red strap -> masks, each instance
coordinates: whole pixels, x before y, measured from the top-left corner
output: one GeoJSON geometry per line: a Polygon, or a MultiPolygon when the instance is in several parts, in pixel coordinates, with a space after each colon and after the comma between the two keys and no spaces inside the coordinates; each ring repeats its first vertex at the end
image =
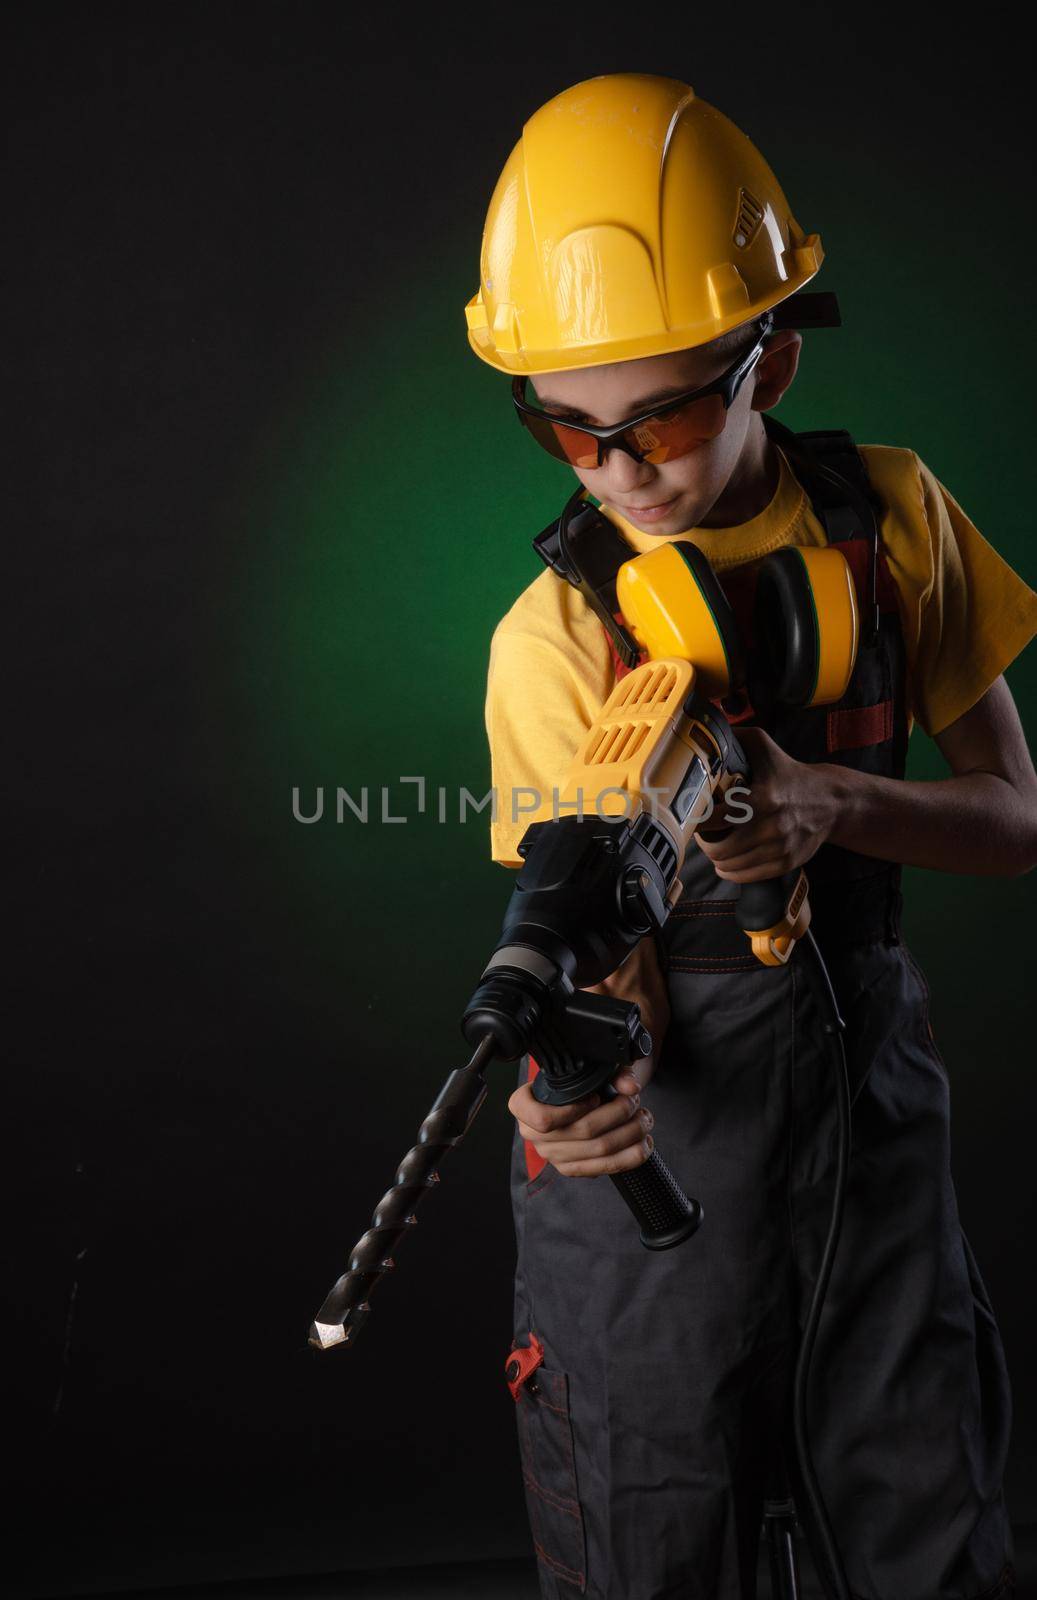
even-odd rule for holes
{"type": "Polygon", "coordinates": [[[829,711],[827,715],[827,748],[829,752],[873,746],[891,738],[893,731],[893,705],[890,699],[865,707],[829,711]]]}
{"type": "MultiPolygon", "coordinates": [[[[734,612],[739,631],[747,646],[751,648],[753,643],[753,609],[759,562],[752,562],[732,569],[722,574],[721,583],[734,612]]],[[[832,541],[830,548],[839,550],[847,561],[854,583],[862,615],[867,604],[870,591],[870,541],[862,539],[832,541]]],[[[878,553],[877,598],[880,612],[894,612],[897,608],[897,592],[881,546],[878,553]]]]}
{"type": "MultiPolygon", "coordinates": [[[[531,1141],[524,1140],[525,1157],[527,1170],[527,1180],[531,1182],[536,1178],[547,1164],[546,1158],[541,1156],[531,1141]]],[[[539,1069],[535,1060],[530,1055],[530,1065],[527,1083],[531,1083],[539,1069]]]]}
{"type": "MultiPolygon", "coordinates": [[[[852,540],[833,541],[831,547],[840,551],[847,561],[852,573],[862,612],[867,603],[870,590],[871,541],[866,539],[850,539],[852,540]]],[[[878,554],[876,590],[877,603],[881,612],[893,612],[897,610],[897,590],[889,570],[884,551],[880,543],[878,554]]]]}
{"type": "MultiPolygon", "coordinates": [[[[616,682],[624,677],[633,669],[625,664],[620,657],[613,639],[606,627],[602,624],[603,629],[612,659],[616,682]]],[[[624,619],[621,612],[616,612],[612,614],[618,623],[625,626],[624,619]]],[[[639,653],[639,665],[646,659],[644,651],[639,653]]]]}
{"type": "Polygon", "coordinates": [[[514,1343],[505,1363],[505,1374],[509,1389],[514,1400],[518,1402],[520,1390],[534,1371],[543,1363],[544,1355],[543,1346],[531,1330],[530,1337],[530,1344],[527,1348],[514,1343]]]}

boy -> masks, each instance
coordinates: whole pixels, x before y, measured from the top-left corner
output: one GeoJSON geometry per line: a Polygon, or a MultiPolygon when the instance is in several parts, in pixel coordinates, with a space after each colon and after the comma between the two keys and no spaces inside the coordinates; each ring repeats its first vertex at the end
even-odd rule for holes
{"type": "MultiPolygon", "coordinates": [[[[682,871],[683,895],[657,939],[646,938],[601,989],[639,1003],[655,1044],[653,1056],[614,1078],[620,1098],[551,1109],[532,1097],[526,1059],[509,1105],[516,1118],[512,1181],[518,1250],[514,1342],[507,1370],[518,1413],[523,1472],[544,1600],[753,1600],[763,1500],[787,1476],[807,1521],[790,1428],[790,1376],[829,1221],[836,1100],[820,995],[805,965],[760,966],[730,915],[740,886],[807,865],[815,928],[845,1020],[854,1139],[842,1230],[811,1369],[810,1448],[852,1593],[867,1600],[986,1600],[1014,1592],[1011,1537],[1001,1485],[1010,1421],[1010,1392],[997,1324],[958,1216],[950,1173],[948,1080],[929,1033],[925,982],[899,937],[899,865],[1013,875],[1037,863],[1037,781],[1003,671],[1037,630],[1037,599],[982,538],[952,497],[911,449],[850,446],[849,472],[863,474],[878,511],[877,607],[845,697],[829,711],[744,713],[737,730],[753,767],[751,821],[701,840],[682,871]],[[706,1208],[701,1233],[671,1252],[646,1252],[613,1185],[569,1181],[635,1169],[649,1154],[656,1122],[666,1163],[706,1208]],[[936,740],[952,774],[938,783],[905,782],[903,757],[912,720],[936,740]]],[[[636,553],[677,537],[695,541],[733,598],[763,556],[786,545],[821,545],[834,537],[816,491],[825,476],[769,416],[795,377],[802,342],[789,299],[821,266],[820,239],[803,236],[771,171],[739,130],[676,79],[617,73],[560,93],[529,120],[495,190],[484,234],[480,293],[466,307],[472,348],[513,380],[518,412],[535,439],[569,465],[636,553]]],[[[528,587],[494,631],[485,711],[498,804],[492,834],[493,859],[515,868],[525,823],[513,791],[552,792],[615,682],[616,666],[602,623],[577,589],[547,570],[528,587]]]]}

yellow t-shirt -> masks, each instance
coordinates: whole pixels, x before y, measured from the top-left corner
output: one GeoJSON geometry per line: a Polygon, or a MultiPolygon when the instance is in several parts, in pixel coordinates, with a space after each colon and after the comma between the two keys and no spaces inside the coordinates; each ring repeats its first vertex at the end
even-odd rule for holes
{"type": "MultiPolygon", "coordinates": [[[[884,553],[897,590],[907,655],[909,713],[930,736],[938,734],[976,702],[1037,632],[1037,597],[978,531],[949,492],[911,449],[872,445],[860,447],[873,486],[885,507],[880,530],[884,553]]],[[[547,568],[525,589],[496,627],[491,643],[485,713],[497,810],[490,830],[492,859],[509,866],[521,865],[515,848],[529,823],[533,794],[546,795],[563,782],[576,750],[614,684],[614,671],[602,624],[578,591],[547,568]]],[[[634,527],[609,506],[601,507],[638,554],[667,539],[692,538],[718,573],[755,560],[786,544],[824,545],[825,534],[780,448],[780,478],[769,506],[750,521],[734,527],[689,529],[678,535],[652,536],[634,527]]]]}

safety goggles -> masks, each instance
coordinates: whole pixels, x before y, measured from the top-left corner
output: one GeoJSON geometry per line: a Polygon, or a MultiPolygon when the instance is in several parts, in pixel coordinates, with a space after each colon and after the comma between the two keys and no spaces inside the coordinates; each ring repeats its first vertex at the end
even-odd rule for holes
{"type": "Polygon", "coordinates": [[[525,398],[526,377],[515,377],[512,386],[512,397],[520,422],[554,459],[586,471],[602,467],[608,450],[621,449],[639,463],[659,464],[681,458],[719,435],[725,426],[727,413],[741,386],[757,365],[773,325],[769,314],[763,314],[758,341],[725,372],[708,385],[671,398],[655,408],[611,427],[598,427],[567,421],[532,405],[525,398]]]}

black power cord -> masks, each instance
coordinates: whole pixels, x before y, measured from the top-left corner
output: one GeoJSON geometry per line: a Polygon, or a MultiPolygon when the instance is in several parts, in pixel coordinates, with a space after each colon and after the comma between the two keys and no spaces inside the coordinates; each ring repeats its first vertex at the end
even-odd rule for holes
{"type": "Polygon", "coordinates": [[[807,1430],[807,1390],[811,1358],[841,1230],[850,1153],[851,1127],[849,1083],[843,1034],[845,1028],[828,970],[813,934],[808,930],[802,938],[822,986],[831,1017],[824,1024],[836,1070],[837,1119],[837,1145],[835,1183],[828,1231],[798,1351],[793,1387],[793,1418],[796,1452],[802,1481],[813,1519],[823,1564],[828,1569],[819,1575],[830,1600],[853,1600],[812,1460],[807,1430]]]}

